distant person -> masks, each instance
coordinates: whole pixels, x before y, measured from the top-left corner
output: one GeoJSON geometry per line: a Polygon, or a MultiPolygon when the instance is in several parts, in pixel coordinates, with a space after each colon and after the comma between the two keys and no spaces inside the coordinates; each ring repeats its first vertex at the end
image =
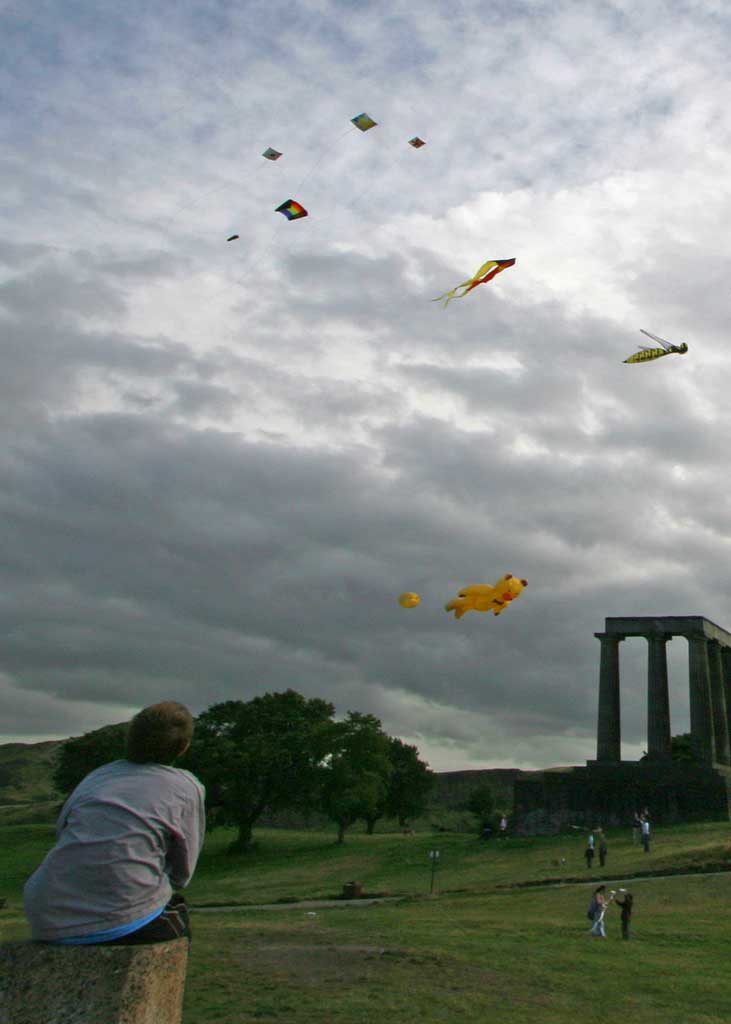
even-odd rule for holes
{"type": "Polygon", "coordinates": [[[642,818],[641,830],[642,836],[642,843],[645,853],[650,853],[650,823],[648,818],[643,815],[642,818]]]}
{"type": "Polygon", "coordinates": [[[634,844],[639,845],[641,841],[642,823],[642,819],[640,813],[635,810],[634,815],[632,832],[634,844]]]}
{"type": "Polygon", "coordinates": [[[603,829],[599,829],[598,832],[599,842],[598,846],[599,860],[600,868],[605,866],[608,849],[605,835],[603,829]]]}
{"type": "Polygon", "coordinates": [[[194,724],[189,708],[175,702],[162,702],[141,710],[131,721],[127,738],[126,758],[108,763],[88,774],[66,800],[56,824],[56,844],[24,886],[25,911],[35,941],[65,944],[131,944],[159,942],[190,935],[188,912],[183,897],[172,889],[186,887],[192,876],[203,845],[205,826],[204,787],[191,772],[171,766],[189,747],[194,724]]]}
{"type": "Polygon", "coordinates": [[[617,898],[616,903],[621,909],[621,918],[622,940],[630,940],[630,927],[633,905],[633,897],[631,893],[626,893],[623,901],[617,898]]]}
{"type": "Polygon", "coordinates": [[[501,839],[506,839],[508,830],[508,822],[507,817],[503,815],[500,819],[499,826],[499,835],[501,839]]]}
{"type": "Polygon", "coordinates": [[[592,865],[595,851],[595,842],[593,833],[590,833],[587,840],[587,844],[584,855],[587,863],[587,868],[590,869],[592,865]]]}
{"type": "Polygon", "coordinates": [[[594,937],[606,938],[606,934],[604,922],[604,917],[607,909],[613,898],[613,894],[607,898],[605,885],[601,885],[595,890],[590,907],[590,911],[592,918],[592,926],[590,934],[594,937]]]}

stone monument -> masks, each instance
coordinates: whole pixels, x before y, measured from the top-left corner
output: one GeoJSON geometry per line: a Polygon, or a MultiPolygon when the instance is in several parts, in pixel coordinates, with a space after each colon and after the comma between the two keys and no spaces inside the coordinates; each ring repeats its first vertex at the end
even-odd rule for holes
{"type": "Polygon", "coordinates": [[[575,824],[630,825],[634,812],[648,807],[652,821],[660,823],[695,819],[718,820],[731,818],[731,634],[702,616],[668,616],[660,617],[607,617],[604,632],[594,634],[600,640],[597,759],[567,771],[526,774],[515,782],[515,813],[519,830],[550,832],[575,824]],[[627,637],[644,637],[648,644],[647,677],[647,756],[640,761],[623,761],[621,755],[620,700],[620,645],[627,637]],[[694,761],[680,764],[671,758],[671,730],[666,649],[667,642],[677,636],[687,639],[691,739],[694,761]]]}

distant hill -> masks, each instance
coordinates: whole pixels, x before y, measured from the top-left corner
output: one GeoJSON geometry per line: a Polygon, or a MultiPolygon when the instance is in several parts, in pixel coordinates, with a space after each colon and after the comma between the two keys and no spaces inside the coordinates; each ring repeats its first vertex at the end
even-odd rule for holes
{"type": "Polygon", "coordinates": [[[54,810],[64,797],[54,789],[52,775],[58,751],[64,740],[55,740],[31,744],[13,743],[0,745],[0,824],[18,824],[54,821],[54,810]]]}
{"type": "MultiPolygon", "coordinates": [[[[65,796],[53,788],[52,775],[58,751],[64,739],[30,744],[16,743],[0,745],[0,824],[53,823],[65,796]]],[[[486,782],[490,784],[495,795],[496,810],[511,814],[513,806],[513,784],[519,776],[536,775],[516,769],[501,768],[438,772],[425,819],[433,819],[434,823],[451,827],[463,828],[470,819],[461,809],[474,788],[486,782]]],[[[278,815],[275,822],[297,827],[303,820],[297,815],[278,815]]]]}

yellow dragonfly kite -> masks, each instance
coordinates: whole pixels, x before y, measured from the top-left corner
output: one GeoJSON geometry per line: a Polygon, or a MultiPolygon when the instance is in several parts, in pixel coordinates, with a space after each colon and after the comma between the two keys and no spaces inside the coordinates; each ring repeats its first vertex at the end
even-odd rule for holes
{"type": "Polygon", "coordinates": [[[641,332],[659,344],[659,347],[640,346],[639,350],[634,354],[622,362],[628,363],[636,363],[654,360],[673,353],[680,354],[685,354],[688,350],[688,345],[684,342],[679,345],[674,345],[659,337],[641,328],[641,332]]]}

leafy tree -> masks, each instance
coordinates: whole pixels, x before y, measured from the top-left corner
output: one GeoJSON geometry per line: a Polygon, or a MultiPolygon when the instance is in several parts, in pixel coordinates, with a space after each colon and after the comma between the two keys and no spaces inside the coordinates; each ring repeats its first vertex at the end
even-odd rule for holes
{"type": "Polygon", "coordinates": [[[290,689],[285,692],[266,694],[248,702],[228,701],[211,706],[198,717],[191,747],[178,764],[198,775],[206,787],[210,825],[235,825],[239,835],[229,848],[233,852],[246,849],[251,844],[253,826],[264,812],[290,808],[305,810],[314,805],[322,762],[328,751],[334,706],[322,700],[308,699],[290,689]]]}
{"type": "Polygon", "coordinates": [[[93,770],[112,761],[125,757],[128,722],[104,727],[67,740],[61,747],[57,762],[53,772],[53,784],[56,789],[68,796],[85,777],[93,770]]]}
{"type": "MultiPolygon", "coordinates": [[[[673,762],[680,763],[698,763],[703,760],[697,748],[697,745],[690,733],[684,733],[671,737],[671,758],[673,762]]],[[[651,760],[651,756],[646,753],[640,759],[641,762],[647,762],[651,760]]]]}
{"type": "Polygon", "coordinates": [[[406,825],[408,819],[418,817],[426,811],[426,799],[434,784],[435,778],[427,763],[419,759],[417,746],[406,744],[398,738],[391,738],[389,752],[392,768],[389,784],[386,811],[388,816],[397,818],[400,826],[406,825]]]}
{"type": "Polygon", "coordinates": [[[357,820],[371,818],[385,802],[388,791],[388,783],[392,770],[389,754],[389,739],[381,727],[381,722],[374,716],[350,711],[345,721],[331,724],[330,752],[323,767],[320,795],[321,808],[338,826],[338,844],[343,842],[346,829],[357,820]]]}
{"type": "Polygon", "coordinates": [[[694,742],[690,733],[676,735],[671,738],[671,757],[674,762],[685,763],[697,763],[700,759],[694,742]]]}
{"type": "Polygon", "coordinates": [[[494,809],[494,795],[491,786],[487,783],[480,783],[470,794],[465,804],[465,809],[475,815],[480,820],[480,831],[490,823],[490,819],[494,809]]]}
{"type": "Polygon", "coordinates": [[[366,820],[368,834],[372,834],[376,821],[381,817],[397,818],[401,827],[407,825],[407,819],[420,816],[426,810],[426,798],[434,783],[434,776],[427,764],[419,759],[416,746],[408,745],[398,738],[392,737],[388,739],[389,746],[388,751],[391,768],[387,790],[381,803],[366,820]]]}

